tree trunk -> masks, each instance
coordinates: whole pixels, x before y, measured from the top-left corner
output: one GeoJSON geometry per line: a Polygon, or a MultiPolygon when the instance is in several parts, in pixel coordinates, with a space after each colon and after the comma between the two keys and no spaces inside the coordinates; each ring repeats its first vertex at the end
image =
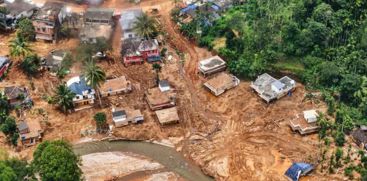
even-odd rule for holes
{"type": "Polygon", "coordinates": [[[100,94],[98,88],[95,89],[96,93],[96,94],[98,98],[100,107],[102,108],[102,103],[100,94]]]}

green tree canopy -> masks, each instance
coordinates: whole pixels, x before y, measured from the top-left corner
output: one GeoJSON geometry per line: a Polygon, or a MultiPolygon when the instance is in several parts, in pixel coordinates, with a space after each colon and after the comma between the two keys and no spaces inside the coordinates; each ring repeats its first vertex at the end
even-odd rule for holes
{"type": "Polygon", "coordinates": [[[45,141],[39,144],[33,155],[34,159],[32,163],[35,169],[35,171],[39,173],[43,181],[53,181],[57,180],[70,181],[79,181],[82,173],[78,165],[79,161],[77,156],[73,153],[71,145],[66,142],[62,140],[58,140],[54,141],[45,141]]]}
{"type": "Polygon", "coordinates": [[[24,18],[20,20],[18,24],[18,28],[17,35],[23,37],[26,41],[30,41],[34,40],[35,36],[35,30],[33,24],[31,20],[27,18],[24,18]]]}
{"type": "Polygon", "coordinates": [[[30,77],[36,75],[39,71],[40,66],[41,62],[40,57],[37,56],[39,55],[33,54],[35,55],[30,55],[26,56],[22,62],[21,62],[20,66],[24,73],[26,74],[30,77]]]}
{"type": "Polygon", "coordinates": [[[32,50],[31,49],[28,43],[24,37],[18,35],[12,40],[11,40],[9,45],[10,51],[10,55],[13,57],[25,57],[25,56],[30,54],[32,50]]]}
{"type": "Polygon", "coordinates": [[[17,178],[17,176],[12,168],[8,166],[4,163],[0,161],[0,176],[1,180],[8,181],[18,181],[17,178]]]}
{"type": "Polygon", "coordinates": [[[134,24],[134,28],[133,28],[136,33],[142,37],[146,38],[147,39],[152,38],[156,35],[158,31],[157,28],[157,24],[156,20],[151,17],[150,17],[145,13],[144,12],[141,16],[137,17],[137,18],[134,24]]]}

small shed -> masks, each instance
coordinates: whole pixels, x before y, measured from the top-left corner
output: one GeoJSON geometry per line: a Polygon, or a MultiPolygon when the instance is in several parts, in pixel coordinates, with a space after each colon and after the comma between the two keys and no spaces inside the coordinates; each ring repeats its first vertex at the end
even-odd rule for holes
{"type": "Polygon", "coordinates": [[[159,83],[159,88],[161,92],[165,92],[170,90],[170,85],[168,81],[169,80],[160,80],[159,83]]]}
{"type": "Polygon", "coordinates": [[[165,125],[174,123],[178,123],[179,121],[179,117],[177,112],[177,108],[175,107],[171,107],[171,108],[155,111],[156,114],[159,122],[160,122],[161,125],[165,125]]]}
{"type": "Polygon", "coordinates": [[[308,110],[303,112],[305,120],[309,123],[313,123],[317,121],[319,115],[318,114],[316,111],[317,110],[308,110]]]}
{"type": "Polygon", "coordinates": [[[127,116],[126,111],[124,110],[117,110],[113,109],[112,112],[113,121],[116,127],[119,127],[123,126],[128,125],[127,116]]]}

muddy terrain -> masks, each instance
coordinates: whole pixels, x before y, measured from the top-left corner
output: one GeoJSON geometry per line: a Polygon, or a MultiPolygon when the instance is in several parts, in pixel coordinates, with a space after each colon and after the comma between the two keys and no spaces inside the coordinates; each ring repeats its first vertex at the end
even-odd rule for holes
{"type": "MultiPolygon", "coordinates": [[[[309,109],[325,110],[324,104],[315,104],[304,100],[306,91],[303,85],[298,84],[294,94],[270,104],[263,102],[250,88],[250,82],[246,80],[242,81],[239,86],[218,97],[214,96],[201,86],[207,79],[198,74],[197,67],[198,61],[214,54],[204,49],[200,48],[187,40],[178,32],[177,27],[171,20],[169,13],[173,6],[172,0],[144,0],[138,5],[130,3],[126,0],[107,0],[100,6],[105,7],[112,7],[118,10],[141,6],[146,12],[157,7],[160,13],[158,17],[163,31],[167,33],[165,47],[173,54],[174,60],[165,62],[160,77],[169,80],[178,96],[179,124],[161,127],[153,113],[144,101],[144,91],[148,88],[155,86],[155,75],[150,64],[136,65],[125,67],[121,64],[119,52],[121,32],[118,24],[112,39],[114,61],[98,63],[110,77],[124,75],[132,82],[134,89],[132,93],[113,97],[103,100],[103,108],[97,107],[65,115],[54,106],[48,104],[42,97],[52,94],[60,80],[44,73],[30,80],[18,68],[19,61],[15,60],[12,68],[7,78],[0,83],[1,87],[14,84],[30,87],[32,83],[35,87],[30,93],[36,105],[26,114],[38,114],[36,110],[42,109],[45,113],[44,120],[47,127],[45,134],[45,140],[64,138],[76,144],[82,137],[80,131],[84,129],[94,130],[95,126],[93,115],[97,112],[107,112],[108,123],[112,123],[111,106],[129,107],[142,110],[145,117],[145,123],[137,125],[131,125],[114,130],[114,137],[143,140],[158,140],[167,139],[180,140],[175,142],[176,149],[200,166],[205,172],[219,180],[286,180],[283,174],[293,161],[305,161],[316,163],[319,152],[317,135],[301,136],[292,132],[287,122],[303,111],[309,109]],[[175,50],[184,53],[185,60],[180,60],[175,50]]],[[[75,50],[79,43],[78,38],[71,38],[55,44],[40,42],[31,43],[32,49],[41,56],[45,56],[52,49],[66,49],[75,50]]],[[[0,55],[7,55],[9,50],[7,42],[13,38],[14,34],[0,36],[0,55]]],[[[30,159],[34,146],[17,152],[13,148],[9,148],[12,153],[30,159]]],[[[82,70],[81,61],[75,60],[71,73],[63,81],[73,76],[80,74],[82,70]]],[[[322,180],[322,176],[316,171],[311,179],[322,180]]],[[[86,7],[68,3],[73,8],[81,10],[86,7]]],[[[97,139],[107,135],[89,135],[97,139]]],[[[5,140],[0,136],[3,146],[5,140]]]]}

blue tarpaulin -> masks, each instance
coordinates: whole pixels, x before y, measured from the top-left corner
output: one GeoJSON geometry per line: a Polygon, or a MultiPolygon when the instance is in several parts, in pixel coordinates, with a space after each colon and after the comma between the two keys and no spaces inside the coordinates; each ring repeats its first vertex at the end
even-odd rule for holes
{"type": "Polygon", "coordinates": [[[310,164],[306,163],[299,162],[301,163],[293,163],[291,166],[285,173],[286,176],[293,181],[298,181],[301,175],[302,176],[308,174],[309,172],[313,170],[314,167],[310,164]]]}
{"type": "Polygon", "coordinates": [[[148,62],[154,62],[162,60],[161,59],[161,57],[159,56],[152,56],[147,58],[148,62]]]}

